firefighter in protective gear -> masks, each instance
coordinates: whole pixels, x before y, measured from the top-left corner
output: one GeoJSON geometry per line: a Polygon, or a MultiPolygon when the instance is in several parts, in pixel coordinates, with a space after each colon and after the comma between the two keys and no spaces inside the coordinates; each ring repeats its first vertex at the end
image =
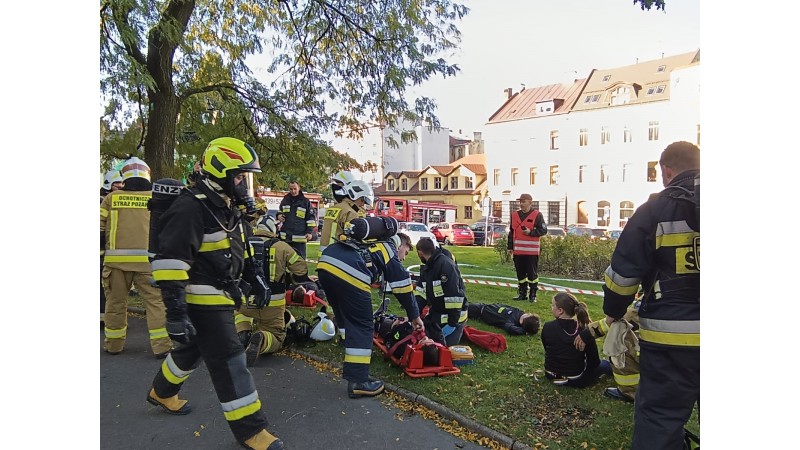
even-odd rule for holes
{"type": "Polygon", "coordinates": [[[547,235],[547,226],[541,213],[537,210],[532,208],[532,195],[525,193],[516,200],[520,203],[521,209],[511,214],[510,230],[508,236],[508,251],[512,254],[518,281],[518,294],[513,300],[525,300],[527,295],[530,302],[535,302],[538,289],[538,262],[540,251],[540,236],[547,235]]]}
{"type": "MultiPolygon", "coordinates": [[[[618,367],[615,363],[611,365],[613,374],[617,387],[610,387],[605,389],[604,394],[609,397],[633,403],[639,382],[639,342],[637,334],[639,326],[638,308],[629,308],[623,319],[632,326],[623,337],[626,349],[624,356],[624,367],[618,367]]],[[[591,336],[596,339],[607,335],[609,331],[609,325],[604,318],[590,323],[587,327],[591,336]]],[[[576,338],[576,344],[581,339],[579,334],[576,338]]],[[[578,347],[579,351],[583,349],[578,347]]]]}
{"type": "Polygon", "coordinates": [[[253,366],[259,355],[276,352],[282,348],[286,335],[286,324],[284,319],[286,286],[293,282],[302,282],[309,281],[307,263],[292,247],[277,238],[277,224],[272,217],[267,216],[254,232],[255,236],[264,240],[265,244],[263,267],[266,281],[271,293],[270,300],[266,307],[254,308],[246,304],[241,306],[235,316],[236,329],[246,347],[247,365],[253,366]],[[254,331],[254,320],[256,326],[254,331]]]}
{"type": "Polygon", "coordinates": [[[181,344],[170,353],[155,376],[146,400],[172,414],[186,414],[192,411],[187,401],[178,397],[182,385],[203,359],[209,372],[224,415],[237,441],[249,449],[283,449],[283,442],[266,431],[267,421],[251,373],[247,370],[244,349],[238,338],[234,321],[234,311],[248,294],[263,298],[267,287],[258,280],[263,277],[250,257],[253,253],[247,240],[252,231],[238,206],[248,203],[245,172],[261,172],[257,155],[249,145],[235,138],[223,137],[211,141],[202,155],[201,173],[195,185],[185,188],[162,216],[158,251],[152,262],[154,278],[161,289],[167,311],[167,329],[171,338],[181,344]]]}
{"type": "MultiPolygon", "coordinates": [[[[321,254],[327,246],[334,242],[344,239],[343,233],[353,219],[366,216],[365,205],[370,206],[374,203],[374,194],[370,186],[362,180],[352,179],[348,182],[343,182],[338,191],[333,189],[334,196],[339,195],[343,198],[336,204],[326,210],[320,244],[321,254]]],[[[346,337],[346,329],[341,321],[337,321],[339,336],[343,341],[346,337]]],[[[353,177],[349,172],[339,172],[333,180],[344,180],[353,177]]],[[[334,307],[334,316],[339,317],[338,307],[334,307]]]]}
{"type": "Polygon", "coordinates": [[[165,311],[159,290],[150,284],[151,270],[148,255],[150,213],[147,208],[147,202],[152,197],[149,167],[140,158],[133,157],[124,162],[121,172],[124,182],[123,188],[109,193],[100,205],[100,225],[101,249],[105,250],[102,277],[105,288],[106,301],[104,319],[104,350],[111,354],[120,354],[124,349],[127,327],[127,299],[132,286],[136,287],[143,299],[145,307],[151,348],[156,357],[164,358],[172,347],[165,325],[165,311]]]}
{"type": "Polygon", "coordinates": [[[286,194],[279,205],[279,210],[284,214],[285,220],[280,231],[280,238],[290,244],[298,253],[302,258],[306,259],[306,243],[311,239],[313,228],[318,224],[312,207],[310,202],[304,195],[299,185],[295,180],[289,183],[289,193],[286,194]]]}
{"type": "Polygon", "coordinates": [[[331,185],[332,194],[336,202],[340,202],[347,197],[347,195],[344,189],[345,185],[352,182],[356,180],[355,176],[349,171],[340,171],[333,175],[331,181],[331,185]]]}
{"type": "MultiPolygon", "coordinates": [[[[102,204],[104,199],[110,192],[121,189],[122,185],[122,177],[118,170],[110,170],[105,173],[103,185],[100,189],[100,204],[102,204]]],[[[104,253],[105,251],[101,243],[100,258],[100,319],[101,323],[104,322],[104,316],[106,299],[105,290],[102,279],[102,275],[104,263],[104,253]]]]}
{"type": "MultiPolygon", "coordinates": [[[[345,352],[342,377],[348,381],[348,395],[352,398],[378,395],[385,389],[381,380],[369,381],[369,370],[374,330],[370,286],[378,281],[381,275],[405,310],[415,329],[420,330],[424,328],[413,294],[413,290],[409,274],[400,262],[411,248],[410,239],[406,236],[399,249],[392,240],[372,242],[336,241],[325,249],[321,256],[317,269],[319,280],[326,292],[329,303],[334,309],[337,324],[343,324],[347,331],[344,340],[345,352]]],[[[369,186],[365,195],[373,194],[369,186]]]]}
{"type": "Polygon", "coordinates": [[[468,318],[468,309],[469,303],[466,298],[465,285],[455,261],[435,246],[430,238],[421,238],[418,242],[416,248],[420,260],[424,265],[424,270],[420,269],[420,278],[425,287],[425,296],[429,311],[424,320],[426,327],[426,335],[438,342],[449,347],[458,344],[463,333],[463,328],[468,318]]]}
{"type": "MultiPolygon", "coordinates": [[[[324,251],[326,247],[336,240],[342,240],[342,234],[352,219],[360,217],[366,217],[365,205],[370,207],[373,203],[373,199],[359,193],[365,190],[364,186],[366,183],[360,180],[352,180],[339,186],[335,181],[331,185],[333,194],[337,199],[337,203],[327,209],[323,221],[323,226],[320,241],[320,252],[324,251]],[[350,183],[354,183],[352,187],[348,190],[346,188],[350,183]],[[351,195],[356,198],[350,198],[351,195]]],[[[347,178],[340,172],[336,175],[340,178],[347,178]]],[[[345,172],[351,176],[350,172],[345,172]]]]}
{"type": "Polygon", "coordinates": [[[685,425],[700,397],[700,349],[699,190],[695,187],[699,180],[700,155],[698,146],[682,140],[668,145],[662,153],[659,161],[665,189],[640,206],[629,220],[617,244],[605,276],[603,309],[608,323],[622,319],[640,287],[644,293],[639,311],[640,378],[635,400],[634,427],[632,449],[682,449],[685,425]]]}

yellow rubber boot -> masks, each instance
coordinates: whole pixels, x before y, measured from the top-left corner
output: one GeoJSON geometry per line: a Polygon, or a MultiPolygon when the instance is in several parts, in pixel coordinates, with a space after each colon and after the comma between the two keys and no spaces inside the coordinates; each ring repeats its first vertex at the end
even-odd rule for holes
{"type": "Polygon", "coordinates": [[[244,442],[244,446],[252,450],[283,450],[284,448],[283,442],[275,436],[263,429],[260,432],[244,442]]]}
{"type": "Polygon", "coordinates": [[[192,409],[187,400],[179,399],[177,394],[168,398],[162,398],[156,395],[154,389],[151,389],[148,395],[147,400],[149,403],[157,406],[161,406],[166,412],[176,415],[185,415],[191,412],[192,409]]]}

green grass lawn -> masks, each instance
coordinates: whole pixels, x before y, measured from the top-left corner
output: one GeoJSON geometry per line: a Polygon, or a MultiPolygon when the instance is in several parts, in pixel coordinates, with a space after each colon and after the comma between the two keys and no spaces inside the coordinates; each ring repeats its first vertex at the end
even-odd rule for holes
{"type": "MultiPolygon", "coordinates": [[[[505,334],[508,345],[506,352],[494,354],[462,340],[462,344],[470,345],[475,356],[474,365],[460,366],[462,371],[459,375],[434,378],[413,379],[405,375],[400,368],[390,363],[379,350],[375,349],[370,368],[371,375],[415,393],[424,395],[460,414],[535,448],[566,449],[622,449],[629,448],[633,425],[633,404],[605,398],[602,393],[604,389],[615,385],[612,377],[604,377],[595,385],[586,389],[557,388],[542,376],[544,358],[540,336],[512,336],[478,321],[470,320],[467,324],[476,328],[505,334]]],[[[554,291],[539,291],[537,303],[510,300],[517,293],[515,288],[479,285],[467,283],[466,288],[468,300],[474,303],[506,303],[539,315],[543,323],[554,319],[549,309],[554,291]]],[[[464,279],[476,275],[515,278],[513,264],[501,264],[493,248],[448,246],[460,265],[464,279]]],[[[303,350],[337,363],[343,361],[343,348],[331,341],[314,343],[303,350]]],[[[545,274],[540,274],[540,282],[566,287],[598,291],[602,288],[597,283],[568,281],[551,279],[545,274]]],[[[588,304],[591,317],[596,320],[602,317],[602,297],[591,295],[576,295],[588,304]]],[[[289,308],[296,317],[312,319],[316,311],[300,308],[289,308]]],[[[309,243],[307,258],[316,261],[319,257],[318,244],[309,243]]],[[[687,428],[699,434],[699,421],[696,408],[687,428]]],[[[420,264],[416,252],[411,252],[403,265],[407,267],[420,264]]],[[[389,312],[405,315],[398,302],[390,295],[391,300],[389,312]]],[[[373,289],[373,309],[377,308],[380,293],[373,289]]],[[[141,302],[132,297],[131,306],[141,306],[141,302]]],[[[310,264],[310,272],[315,274],[315,264],[310,264]]]]}

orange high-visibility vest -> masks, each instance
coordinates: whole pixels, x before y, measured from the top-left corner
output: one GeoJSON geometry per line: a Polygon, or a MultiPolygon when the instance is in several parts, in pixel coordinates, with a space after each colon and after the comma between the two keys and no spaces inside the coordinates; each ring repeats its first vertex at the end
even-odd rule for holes
{"type": "Polygon", "coordinates": [[[531,236],[523,234],[522,228],[523,224],[529,230],[533,230],[536,218],[539,214],[539,210],[533,209],[525,220],[521,220],[519,214],[519,210],[513,213],[511,219],[511,225],[513,236],[513,255],[540,255],[540,236],[531,236]]]}

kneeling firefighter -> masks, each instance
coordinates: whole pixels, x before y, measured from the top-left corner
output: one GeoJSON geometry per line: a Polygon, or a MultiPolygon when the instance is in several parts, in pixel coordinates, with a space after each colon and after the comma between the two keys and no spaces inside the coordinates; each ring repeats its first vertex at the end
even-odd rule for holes
{"type": "Polygon", "coordinates": [[[247,369],[244,348],[238,338],[234,322],[234,312],[248,294],[256,296],[258,302],[266,303],[267,287],[253,260],[247,237],[253,233],[239,206],[255,204],[247,195],[245,172],[261,172],[258,158],[253,148],[236,138],[224,137],[211,141],[202,155],[201,171],[194,186],[183,189],[161,216],[158,237],[158,250],[152,261],[153,277],[161,289],[167,316],[167,330],[172,340],[181,344],[170,353],[155,376],[147,398],[148,403],[160,406],[168,413],[182,415],[192,411],[188,402],[177,397],[182,385],[203,359],[209,372],[224,415],[237,441],[248,449],[283,449],[283,442],[265,430],[268,424],[251,374],[247,369]]]}
{"type": "MultiPolygon", "coordinates": [[[[369,368],[374,330],[370,286],[377,282],[382,275],[405,310],[414,328],[420,331],[424,328],[413,294],[410,276],[398,259],[398,249],[392,237],[397,233],[397,222],[392,218],[380,217],[355,218],[345,232],[346,240],[333,242],[323,251],[317,269],[320,281],[335,312],[337,323],[347,330],[344,341],[345,349],[343,376],[348,382],[348,395],[352,398],[378,395],[385,389],[381,380],[369,381],[369,368]]],[[[345,187],[351,199],[363,198],[366,205],[372,205],[374,198],[372,187],[358,179],[345,187]]]]}
{"type": "Polygon", "coordinates": [[[247,365],[252,367],[259,355],[276,352],[282,347],[286,334],[286,325],[284,315],[286,302],[285,300],[286,286],[293,282],[310,282],[307,263],[290,245],[278,239],[277,224],[272,217],[267,216],[257,227],[250,241],[252,246],[257,249],[254,253],[255,263],[263,266],[266,281],[270,291],[269,302],[265,305],[249,300],[239,308],[235,316],[236,329],[246,349],[247,365]],[[252,332],[255,319],[256,331],[252,332]]]}

